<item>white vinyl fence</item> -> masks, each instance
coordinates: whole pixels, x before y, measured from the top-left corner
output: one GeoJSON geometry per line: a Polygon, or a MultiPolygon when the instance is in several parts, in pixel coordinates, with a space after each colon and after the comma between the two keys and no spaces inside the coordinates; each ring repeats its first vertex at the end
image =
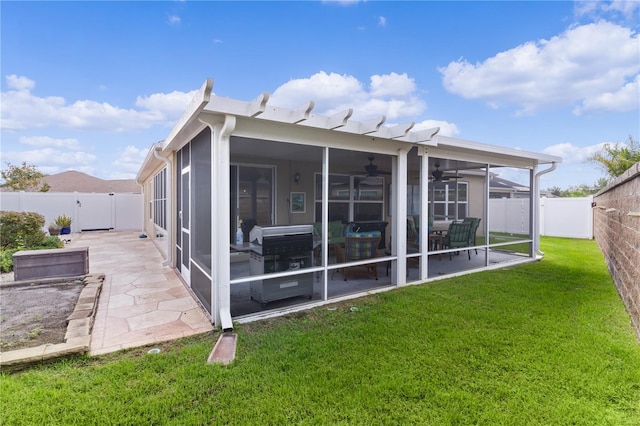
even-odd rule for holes
{"type": "MultiPolygon", "coordinates": [[[[591,205],[593,196],[576,198],[548,198],[544,197],[540,199],[540,235],[561,237],[593,239],[593,211],[591,205]]],[[[502,232],[520,234],[527,234],[529,230],[529,218],[530,214],[529,199],[491,199],[489,204],[490,232],[502,232]]]]}
{"type": "Polygon", "coordinates": [[[102,193],[77,193],[19,192],[1,192],[0,197],[0,211],[36,212],[45,216],[45,228],[55,221],[56,217],[63,214],[72,218],[71,231],[76,232],[92,230],[111,230],[122,231],[142,229],[143,211],[142,200],[143,194],[121,193],[110,194],[102,193]]]}
{"type": "Polygon", "coordinates": [[[541,198],[540,203],[540,234],[549,236],[591,239],[594,237],[593,226],[593,211],[592,207],[593,197],[589,196],[587,197],[573,198],[541,198]]]}

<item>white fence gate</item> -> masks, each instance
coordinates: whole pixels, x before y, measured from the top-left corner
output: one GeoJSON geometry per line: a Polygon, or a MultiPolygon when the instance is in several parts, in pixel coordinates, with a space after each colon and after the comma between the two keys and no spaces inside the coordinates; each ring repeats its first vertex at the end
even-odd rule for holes
{"type": "Polygon", "coordinates": [[[571,198],[540,198],[540,235],[575,238],[592,239],[594,235],[593,230],[593,211],[592,207],[593,197],[589,196],[587,197],[571,198]]]}
{"type": "MultiPolygon", "coordinates": [[[[548,198],[544,197],[540,199],[540,235],[561,237],[593,239],[593,213],[591,205],[593,196],[576,198],[548,198]]],[[[528,198],[518,199],[491,199],[489,203],[490,232],[502,232],[518,234],[529,234],[529,218],[530,214],[528,198]]]]}
{"type": "Polygon", "coordinates": [[[72,218],[71,231],[76,232],[92,230],[111,230],[122,231],[142,229],[143,213],[142,194],[118,193],[113,194],[97,193],[58,193],[24,192],[1,192],[0,197],[0,209],[5,211],[34,212],[41,214],[45,217],[45,229],[60,215],[64,214],[72,218]]]}

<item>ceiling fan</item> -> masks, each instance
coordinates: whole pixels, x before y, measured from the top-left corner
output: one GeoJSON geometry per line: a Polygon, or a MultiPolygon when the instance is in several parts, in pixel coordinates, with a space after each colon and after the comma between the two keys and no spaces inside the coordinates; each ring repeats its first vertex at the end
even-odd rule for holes
{"type": "Polygon", "coordinates": [[[454,175],[444,175],[444,171],[443,171],[439,169],[440,165],[440,164],[437,160],[434,165],[435,165],[436,169],[432,172],[432,176],[431,180],[436,181],[448,181],[451,179],[458,179],[462,177],[462,176],[457,175],[457,173],[454,175]]]}
{"type": "MultiPolygon", "coordinates": [[[[378,165],[374,164],[373,162],[376,158],[372,155],[368,156],[369,164],[364,166],[365,171],[367,177],[376,177],[379,175],[390,175],[391,173],[387,171],[378,170],[378,165]]],[[[354,174],[362,174],[362,172],[358,171],[359,172],[354,172],[354,174]]]]}

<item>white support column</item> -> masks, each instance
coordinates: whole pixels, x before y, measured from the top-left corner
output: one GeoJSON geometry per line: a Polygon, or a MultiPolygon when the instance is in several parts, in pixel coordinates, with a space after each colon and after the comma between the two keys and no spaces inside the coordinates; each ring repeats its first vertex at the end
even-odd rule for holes
{"type": "Polygon", "coordinates": [[[539,234],[539,225],[540,221],[539,212],[539,205],[540,201],[539,190],[539,184],[535,178],[535,175],[536,167],[530,170],[529,179],[529,186],[531,189],[529,193],[530,198],[529,211],[529,237],[533,241],[530,245],[529,256],[534,257],[537,250],[536,244],[537,240],[536,235],[539,234]]]}
{"type": "Polygon", "coordinates": [[[227,331],[233,328],[230,311],[230,261],[229,238],[228,232],[230,220],[230,209],[228,204],[230,197],[230,136],[236,126],[236,116],[226,115],[224,124],[210,120],[209,117],[201,117],[200,121],[208,125],[212,130],[211,165],[211,195],[212,203],[216,203],[211,210],[211,254],[212,258],[211,307],[215,326],[227,331]]]}
{"type": "Polygon", "coordinates": [[[421,202],[419,232],[420,250],[422,254],[420,261],[421,280],[425,282],[428,278],[428,264],[429,259],[428,255],[429,245],[429,219],[431,212],[429,207],[430,195],[428,190],[429,176],[429,158],[427,148],[420,146],[418,151],[421,158],[420,180],[421,190],[420,196],[422,201],[421,202]]]}
{"type": "Polygon", "coordinates": [[[322,300],[328,300],[328,280],[329,274],[327,269],[328,263],[328,209],[329,187],[329,148],[326,146],[323,150],[322,179],[322,209],[321,213],[322,231],[322,263],[324,267],[323,280],[323,287],[322,300]]]}
{"type": "Polygon", "coordinates": [[[406,284],[407,263],[406,259],[407,249],[407,232],[406,228],[407,216],[407,153],[411,146],[406,148],[399,150],[396,159],[397,166],[395,176],[396,187],[395,188],[395,208],[393,220],[394,230],[393,234],[397,251],[397,255],[396,282],[399,287],[406,284]]]}
{"type": "Polygon", "coordinates": [[[489,255],[489,250],[488,246],[490,243],[490,237],[489,233],[490,227],[490,222],[491,218],[489,216],[490,208],[489,204],[490,200],[490,177],[491,173],[490,168],[490,164],[486,164],[485,184],[484,191],[484,216],[485,218],[484,222],[485,248],[485,266],[489,266],[490,262],[489,255]]]}

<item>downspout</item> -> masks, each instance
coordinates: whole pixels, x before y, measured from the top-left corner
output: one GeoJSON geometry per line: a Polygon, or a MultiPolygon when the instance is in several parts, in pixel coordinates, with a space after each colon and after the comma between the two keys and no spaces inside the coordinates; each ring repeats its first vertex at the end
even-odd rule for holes
{"type": "MultiPolygon", "coordinates": [[[[230,313],[229,262],[228,255],[226,261],[225,277],[224,277],[226,286],[222,292],[218,281],[218,304],[219,308],[220,324],[223,331],[229,331],[233,329],[232,317],[230,313]]],[[[226,191],[229,192],[229,139],[236,126],[236,117],[231,115],[226,115],[218,140],[219,144],[221,140],[225,140],[225,153],[226,159],[224,162],[227,166],[223,172],[226,179],[226,191]]],[[[229,215],[230,209],[228,208],[223,210],[225,221],[228,225],[230,219],[229,215]]],[[[219,261],[220,257],[218,252],[217,258],[219,261]]],[[[229,200],[228,194],[226,199],[229,200]]]]}
{"type": "Polygon", "coordinates": [[[540,201],[539,180],[542,175],[549,173],[553,171],[557,168],[557,162],[552,162],[550,167],[535,174],[534,179],[534,200],[532,200],[532,203],[536,203],[534,211],[534,228],[535,232],[534,243],[534,253],[543,256],[544,252],[540,251],[540,232],[539,227],[540,217],[540,210],[539,205],[540,201]]]}
{"type": "MultiPolygon", "coordinates": [[[[164,162],[167,168],[166,179],[166,190],[172,192],[171,181],[172,170],[171,167],[171,161],[158,153],[163,149],[158,143],[153,146],[153,154],[155,158],[164,162]]],[[[172,247],[173,234],[172,229],[167,230],[167,259],[161,264],[164,266],[170,266],[172,261],[172,255],[173,245],[172,247]]],[[[172,228],[172,220],[171,212],[172,208],[171,201],[171,197],[166,197],[167,206],[165,210],[166,218],[166,222],[169,228],[172,228]]]]}

